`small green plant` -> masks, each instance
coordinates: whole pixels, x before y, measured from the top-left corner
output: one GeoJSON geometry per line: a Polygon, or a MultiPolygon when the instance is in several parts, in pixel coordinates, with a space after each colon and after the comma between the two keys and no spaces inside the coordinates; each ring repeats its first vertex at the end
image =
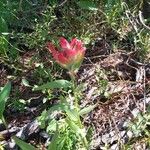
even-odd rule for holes
{"type": "Polygon", "coordinates": [[[0,119],[2,120],[5,125],[6,125],[6,124],[3,114],[5,109],[5,105],[8,97],[10,93],[11,87],[11,83],[9,83],[11,82],[7,83],[0,93],[0,119]]]}
{"type": "Polygon", "coordinates": [[[150,142],[150,133],[149,129],[150,121],[150,114],[149,107],[148,107],[146,112],[145,113],[141,112],[138,113],[135,119],[131,121],[128,125],[128,130],[133,133],[133,135],[126,144],[123,145],[123,149],[125,150],[128,149],[126,150],[134,149],[135,146],[133,145],[136,143],[145,143],[149,148],[150,142]]]}
{"type": "MultiPolygon", "coordinates": [[[[50,143],[49,148],[52,149],[52,148],[57,150],[61,149],[63,150],[68,149],[78,149],[82,148],[84,149],[88,149],[90,141],[91,140],[87,141],[88,133],[82,123],[80,118],[91,111],[92,110],[97,106],[95,105],[91,106],[81,109],[78,104],[79,98],[78,93],[80,92],[76,90],[75,90],[68,92],[68,95],[59,97],[60,101],[59,104],[57,104],[53,106],[47,111],[45,110],[38,118],[39,123],[42,129],[46,128],[47,133],[48,133],[54,137],[50,143]],[[57,116],[59,116],[59,119],[57,119],[57,116]],[[73,95],[70,94],[73,92],[73,95]],[[75,98],[78,98],[78,99],[75,100],[75,98]]],[[[57,89],[62,87],[61,85],[59,88],[57,84],[57,89]]],[[[66,85],[65,88],[70,86],[66,85]]],[[[52,88],[54,88],[53,85],[52,88]]],[[[53,81],[56,82],[58,81],[53,81]]]]}
{"type": "Polygon", "coordinates": [[[129,127],[132,132],[133,132],[136,137],[139,137],[143,135],[143,134],[147,136],[150,136],[150,131],[149,133],[148,127],[150,124],[150,116],[149,112],[145,113],[139,113],[136,118],[132,123],[130,123],[129,127]]]}

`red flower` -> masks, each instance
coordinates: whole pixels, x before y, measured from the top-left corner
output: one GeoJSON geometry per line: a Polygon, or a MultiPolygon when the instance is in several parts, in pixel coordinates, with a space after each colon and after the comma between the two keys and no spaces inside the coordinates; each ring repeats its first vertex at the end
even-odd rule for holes
{"type": "Polygon", "coordinates": [[[59,43],[60,41],[60,50],[59,52],[57,48],[55,48],[55,47],[52,43],[48,43],[47,48],[48,46],[49,51],[51,52],[53,57],[56,61],[59,64],[63,67],[67,69],[72,72],[76,72],[79,68],[81,64],[84,57],[85,52],[86,48],[84,47],[82,42],[79,40],[75,38],[71,40],[70,44],[65,38],[61,37],[59,43]]]}

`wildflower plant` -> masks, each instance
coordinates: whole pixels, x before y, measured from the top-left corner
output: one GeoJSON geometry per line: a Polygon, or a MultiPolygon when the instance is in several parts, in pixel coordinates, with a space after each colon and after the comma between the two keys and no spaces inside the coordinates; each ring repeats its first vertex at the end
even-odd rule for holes
{"type": "MultiPolygon", "coordinates": [[[[78,103],[81,97],[79,95],[78,86],[76,82],[76,74],[80,67],[82,63],[85,53],[86,49],[82,41],[78,40],[77,38],[73,38],[69,43],[65,38],[61,37],[59,40],[60,46],[59,48],[55,47],[53,43],[49,42],[47,43],[47,47],[51,54],[52,54],[53,58],[59,65],[68,70],[69,74],[71,78],[70,84],[71,86],[71,91],[65,92],[68,93],[66,96],[61,96],[59,97],[60,101],[61,102],[53,106],[47,111],[44,112],[44,115],[41,115],[38,119],[40,124],[44,124],[43,128],[45,128],[45,122],[48,121],[48,125],[47,129],[49,133],[50,134],[54,134],[53,138],[50,143],[49,148],[52,149],[60,149],[60,147],[66,147],[66,143],[70,143],[69,145],[67,144],[67,146],[72,146],[68,149],[72,149],[75,145],[76,149],[80,149],[80,148],[85,150],[89,149],[89,141],[87,140],[87,136],[88,136],[84,126],[81,120],[82,115],[83,115],[91,111],[95,106],[85,108],[81,109],[78,103]],[[54,120],[56,119],[50,115],[52,115],[54,111],[59,113],[61,110],[61,112],[65,117],[60,118],[59,120],[54,120]],[[66,132],[68,133],[67,138],[65,138],[66,132]],[[58,141],[64,141],[63,143],[59,144],[60,142],[58,141]],[[75,141],[71,144],[69,141],[75,141]],[[52,130],[52,125],[53,127],[54,130],[52,130]]],[[[50,83],[48,83],[43,86],[37,88],[37,90],[47,87],[51,88],[60,86],[60,88],[63,88],[64,84],[68,83],[69,81],[63,80],[57,80],[50,83]],[[57,86],[53,84],[56,82],[57,86]]]]}
{"type": "Polygon", "coordinates": [[[72,39],[70,43],[64,38],[62,36],[59,41],[60,45],[60,50],[54,46],[50,41],[47,46],[49,50],[52,54],[53,57],[58,64],[64,68],[68,70],[70,75],[73,76],[76,74],[83,60],[86,48],[84,47],[82,42],[79,40],[75,38],[72,39]]]}

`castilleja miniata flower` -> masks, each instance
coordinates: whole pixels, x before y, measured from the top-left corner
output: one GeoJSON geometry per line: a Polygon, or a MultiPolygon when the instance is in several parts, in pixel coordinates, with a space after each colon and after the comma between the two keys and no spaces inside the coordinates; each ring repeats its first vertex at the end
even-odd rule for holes
{"type": "Polygon", "coordinates": [[[49,50],[52,54],[53,58],[55,59],[57,63],[61,65],[63,67],[69,70],[69,72],[76,73],[78,70],[83,60],[86,48],[84,47],[82,42],[79,40],[75,38],[71,40],[70,44],[65,38],[61,37],[59,42],[60,44],[60,50],[57,49],[53,44],[49,42],[47,46],[49,50]]]}

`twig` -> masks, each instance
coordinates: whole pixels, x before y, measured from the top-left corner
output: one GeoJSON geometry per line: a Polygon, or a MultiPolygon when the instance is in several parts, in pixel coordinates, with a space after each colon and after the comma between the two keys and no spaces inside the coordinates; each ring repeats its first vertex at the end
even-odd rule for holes
{"type": "Polygon", "coordinates": [[[126,13],[126,15],[130,22],[132,26],[136,32],[137,34],[138,32],[137,23],[134,18],[134,17],[130,12],[128,9],[125,13],[126,13]],[[131,17],[129,15],[130,13],[131,17]],[[132,20],[131,18],[132,16],[132,20]]]}
{"type": "Polygon", "coordinates": [[[143,103],[144,101],[143,110],[144,114],[146,111],[146,86],[145,79],[146,81],[146,76],[145,65],[143,71],[144,71],[143,74],[143,87],[144,91],[143,96],[144,96],[144,100],[143,103]]]}
{"type": "Polygon", "coordinates": [[[15,128],[8,129],[6,130],[0,131],[0,135],[5,136],[8,134],[11,134],[18,131],[20,129],[17,127],[15,128]]]}

